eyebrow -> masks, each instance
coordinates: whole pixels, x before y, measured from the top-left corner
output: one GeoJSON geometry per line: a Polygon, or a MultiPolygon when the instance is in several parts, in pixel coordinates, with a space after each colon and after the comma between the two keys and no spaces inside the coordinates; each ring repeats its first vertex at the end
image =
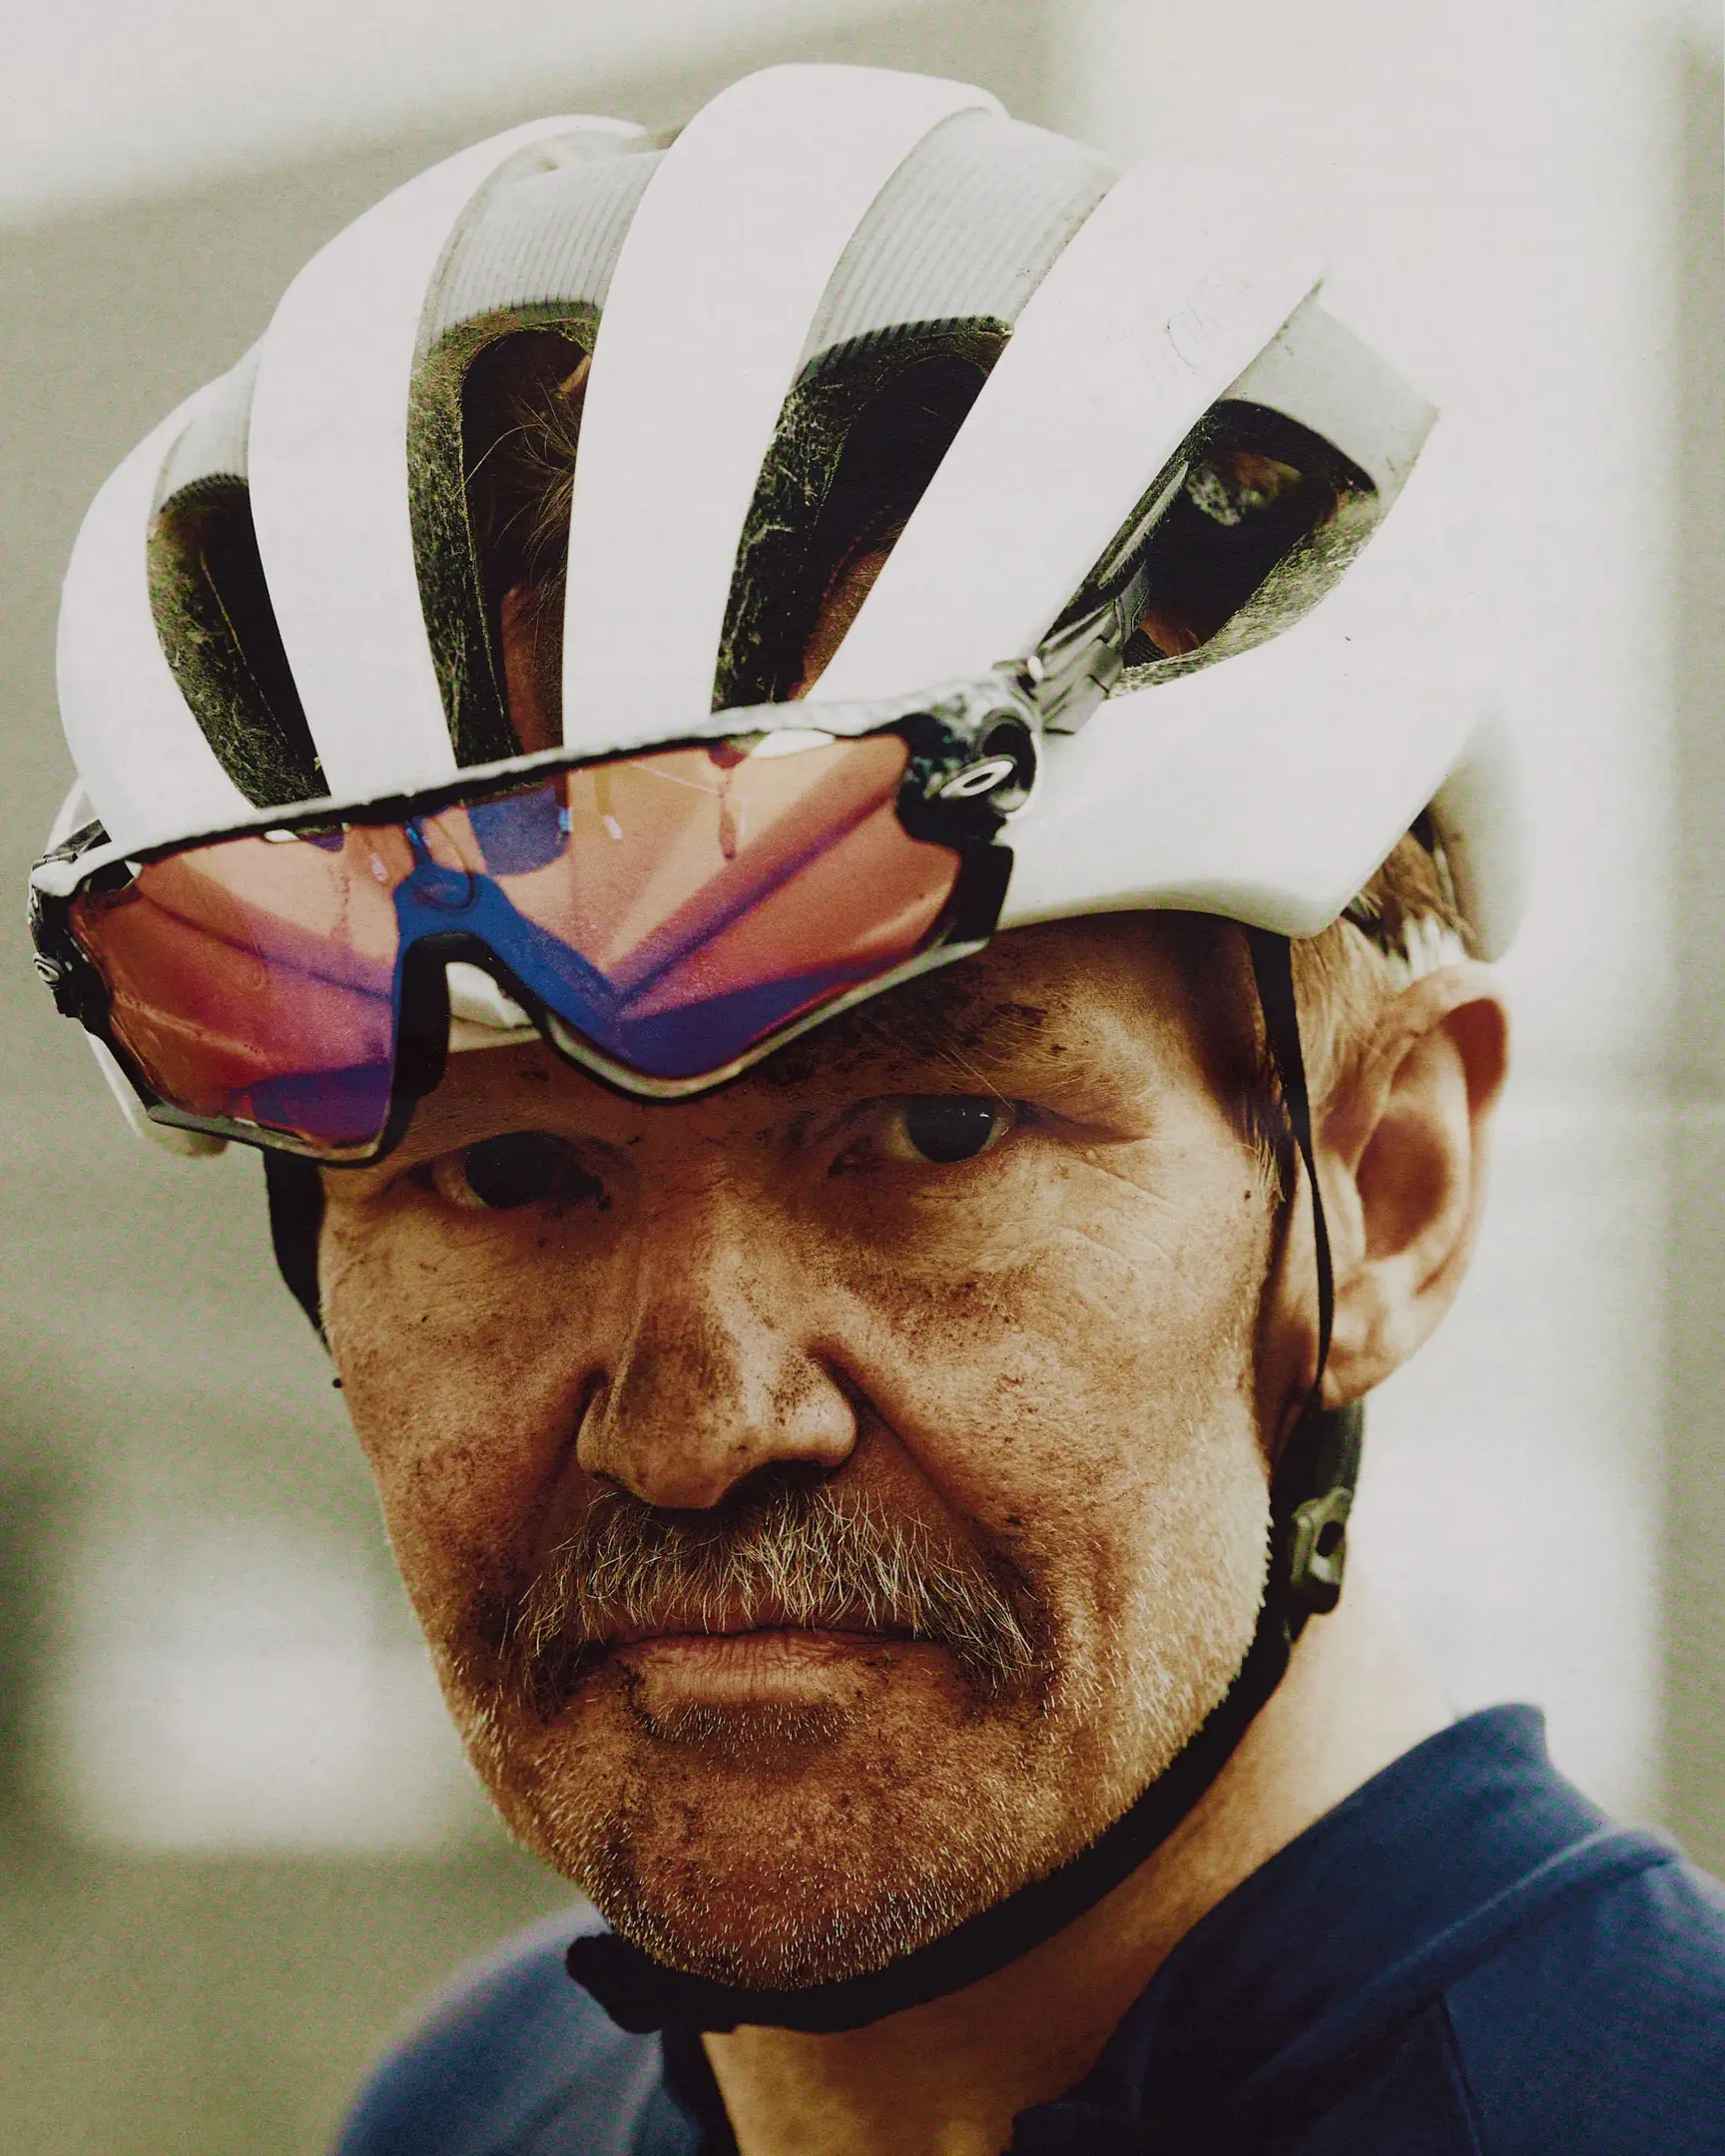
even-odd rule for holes
{"type": "Polygon", "coordinates": [[[955,967],[917,979],[834,1018],[812,1035],[788,1044],[757,1068],[761,1080],[776,1087],[801,1087],[818,1082],[856,1081],[865,1070],[882,1065],[918,1067],[970,1077],[979,1092],[995,1091],[995,1077],[1068,1056],[1068,1043],[1047,1041],[1054,1013],[1044,1004],[1013,995],[1006,985],[955,967]]]}

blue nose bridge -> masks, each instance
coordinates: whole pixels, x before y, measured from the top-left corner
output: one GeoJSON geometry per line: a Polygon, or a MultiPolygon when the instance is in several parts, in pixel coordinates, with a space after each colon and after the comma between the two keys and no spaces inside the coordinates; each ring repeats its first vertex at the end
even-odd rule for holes
{"type": "Polygon", "coordinates": [[[409,894],[410,902],[432,910],[442,916],[471,907],[476,895],[476,878],[467,871],[426,862],[418,865],[400,888],[409,894]]]}
{"type": "Polygon", "coordinates": [[[612,983],[580,953],[521,914],[491,876],[450,869],[422,858],[394,891],[400,941],[397,965],[397,998],[402,961],[415,942],[457,928],[474,936],[530,991],[570,1023],[604,1040],[614,1028],[621,999],[612,983]]]}
{"type": "Polygon", "coordinates": [[[623,990],[567,943],[522,915],[491,875],[450,870],[421,856],[394,894],[399,936],[394,990],[396,1022],[399,1027],[405,958],[415,943],[457,930],[482,944],[519,984],[572,1028],[631,1068],[666,1079],[698,1075],[745,1051],[753,1042],[824,995],[866,975],[866,965],[843,963],[703,996],[649,1013],[631,1007],[651,985],[651,978],[623,990]]]}

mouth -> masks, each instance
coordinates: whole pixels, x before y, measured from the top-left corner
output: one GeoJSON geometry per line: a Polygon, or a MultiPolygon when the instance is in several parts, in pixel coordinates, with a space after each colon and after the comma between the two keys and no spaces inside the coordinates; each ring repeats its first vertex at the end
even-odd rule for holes
{"type": "Polygon", "coordinates": [[[831,1699],[836,1690],[848,1689],[862,1672],[916,1643],[909,1630],[867,1625],[859,1618],[807,1625],[769,1616],[731,1625],[710,1619],[699,1626],[675,1620],[652,1628],[622,1628],[605,1644],[606,1659],[616,1659],[663,1709],[679,1703],[724,1706],[788,1705],[800,1700],[831,1699]]]}
{"type": "Polygon", "coordinates": [[[607,1631],[601,1644],[610,1650],[674,1641],[720,1642],[773,1638],[862,1641],[908,1640],[914,1636],[908,1627],[877,1623],[859,1609],[838,1610],[813,1619],[770,1608],[741,1612],[707,1609],[696,1612],[673,1612],[651,1623],[620,1624],[607,1631]]]}

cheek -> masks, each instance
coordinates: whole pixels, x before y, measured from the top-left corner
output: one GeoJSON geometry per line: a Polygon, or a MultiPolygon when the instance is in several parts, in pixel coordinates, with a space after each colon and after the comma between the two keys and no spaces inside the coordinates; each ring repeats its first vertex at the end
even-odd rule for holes
{"type": "Polygon", "coordinates": [[[582,1329],[570,1300],[580,1269],[547,1261],[544,1236],[482,1238],[435,1232],[412,1217],[377,1223],[347,1221],[334,1213],[325,1230],[320,1259],[327,1327],[347,1408],[374,1476],[400,1569],[421,1612],[444,1584],[518,1572],[571,1449],[586,1373],[577,1344],[582,1329]]]}
{"type": "Polygon", "coordinates": [[[1240,1171],[1234,1141],[1199,1132],[1110,1156],[1052,1161],[1010,1234],[968,1243],[1002,1262],[949,1273],[911,1245],[873,1280],[866,1364],[857,1375],[925,1475],[1078,1617],[1084,1603],[1098,1616],[1137,1594],[1136,1583],[1168,1562],[1172,1540],[1205,1565],[1206,1511],[1221,1501],[1231,1516],[1216,1525],[1231,1548],[1237,1522],[1249,1542],[1259,1531],[1264,1475],[1253,1375],[1255,1331],[1272,1241],[1268,1209],[1240,1171]]]}

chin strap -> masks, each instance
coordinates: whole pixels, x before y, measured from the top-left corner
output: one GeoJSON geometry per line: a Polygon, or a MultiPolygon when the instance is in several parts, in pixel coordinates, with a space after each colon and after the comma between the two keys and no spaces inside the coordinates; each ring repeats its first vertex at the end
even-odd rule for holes
{"type": "Polygon", "coordinates": [[[717,2032],[752,2024],[834,2034],[957,1991],[1017,1959],[1087,1911],[1134,1872],[1196,1807],[1284,1676],[1295,1644],[1309,1616],[1333,1610],[1341,1594],[1347,1526],[1361,1455],[1365,1414],[1359,1404],[1326,1412],[1319,1403],[1335,1314],[1332,1260],[1314,1153],[1311,1114],[1287,939],[1266,930],[1246,930],[1271,1061],[1276,1070],[1291,1136],[1311,1192],[1319,1309],[1318,1349],[1314,1381],[1277,1466],[1272,1488],[1270,1563],[1264,1604],[1249,1650],[1229,1691],[1168,1769],[1100,1837],[1064,1866],[886,1966],[846,1980],[792,1990],[759,1990],[730,1986],[668,1967],[613,1933],[577,1939],[567,1953],[567,1969],[619,2026],[639,2034],[666,2027],[717,2032]]]}

